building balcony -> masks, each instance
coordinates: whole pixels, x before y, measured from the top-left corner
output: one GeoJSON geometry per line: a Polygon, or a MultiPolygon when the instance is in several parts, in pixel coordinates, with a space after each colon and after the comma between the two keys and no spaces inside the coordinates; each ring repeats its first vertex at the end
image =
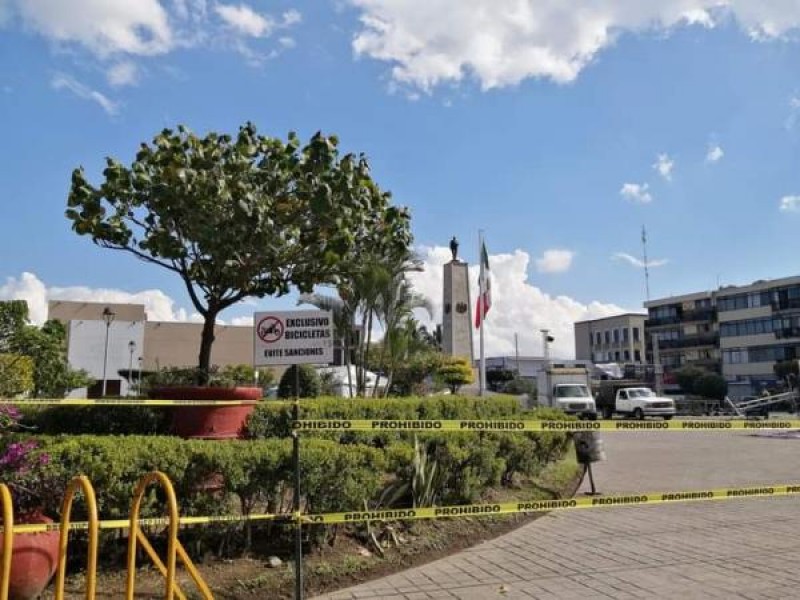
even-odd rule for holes
{"type": "Polygon", "coordinates": [[[778,301],[773,301],[769,303],[773,311],[781,311],[795,309],[800,309],[800,299],[796,298],[790,299],[782,299],[778,301]]]}
{"type": "Polygon", "coordinates": [[[717,346],[719,339],[718,333],[706,333],[686,336],[679,339],[663,340],[659,340],[659,348],[662,350],[691,348],[709,346],[717,346]]]}
{"type": "Polygon", "coordinates": [[[800,337],[800,327],[793,327],[791,328],[787,328],[775,330],[773,331],[776,339],[796,338],[800,337]]]}
{"type": "Polygon", "coordinates": [[[717,315],[716,308],[710,307],[706,308],[702,308],[683,312],[681,316],[679,316],[681,322],[702,321],[716,321],[717,315]]]}
{"type": "Polygon", "coordinates": [[[672,317],[650,318],[645,320],[645,328],[649,328],[672,325],[679,324],[681,321],[680,317],[674,316],[672,317]]]}

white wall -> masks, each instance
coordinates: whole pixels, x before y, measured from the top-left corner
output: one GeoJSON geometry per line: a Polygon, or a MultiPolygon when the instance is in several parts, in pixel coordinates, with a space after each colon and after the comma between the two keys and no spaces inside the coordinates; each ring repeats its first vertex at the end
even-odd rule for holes
{"type": "MultiPolygon", "coordinates": [[[[93,379],[100,381],[103,377],[104,355],[107,325],[104,321],[82,320],[69,321],[68,351],[67,355],[70,366],[75,369],[85,369],[93,379]]],[[[121,369],[128,369],[131,357],[129,342],[134,341],[136,345],[133,354],[133,370],[137,369],[139,364],[138,360],[144,353],[144,321],[113,321],[108,331],[108,356],[106,372],[106,380],[121,379],[121,395],[127,395],[128,391],[127,381],[117,373],[121,369]]],[[[86,388],[70,393],[70,397],[81,397],[86,395],[86,388]]]]}

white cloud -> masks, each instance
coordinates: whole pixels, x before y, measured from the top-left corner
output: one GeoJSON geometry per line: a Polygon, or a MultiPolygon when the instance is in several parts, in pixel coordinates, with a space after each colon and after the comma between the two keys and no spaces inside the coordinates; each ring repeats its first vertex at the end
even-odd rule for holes
{"type": "MultiPolygon", "coordinates": [[[[621,260],[637,268],[644,268],[645,264],[643,260],[626,253],[618,252],[611,257],[615,260],[621,260]]],[[[650,268],[660,267],[666,265],[669,261],[666,259],[657,259],[653,260],[648,260],[647,265],[650,268]]]]}
{"type": "Polygon", "coordinates": [[[298,24],[302,22],[302,15],[297,9],[291,9],[283,13],[282,18],[282,25],[285,27],[289,27],[293,25],[298,24]]]}
{"type": "Polygon", "coordinates": [[[706,156],[706,162],[715,163],[722,159],[724,155],[724,151],[719,144],[710,144],[706,156]]]}
{"type": "Polygon", "coordinates": [[[360,12],[361,28],[353,39],[354,52],[391,64],[391,77],[396,81],[428,91],[440,84],[458,82],[471,76],[485,89],[514,85],[528,78],[547,78],[559,83],[570,82],[605,49],[625,33],[664,32],[677,27],[691,25],[709,28],[732,17],[753,39],[779,39],[800,25],[800,3],[793,0],[770,2],[758,0],[574,0],[568,3],[550,0],[463,0],[456,2],[421,0],[349,0],[360,12]]]}
{"type": "Polygon", "coordinates": [[[139,81],[139,70],[136,64],[130,61],[122,61],[111,66],[106,73],[109,84],[115,87],[134,85],[139,81]]]}
{"type": "Polygon", "coordinates": [[[253,37],[264,37],[270,35],[275,27],[275,23],[271,17],[257,13],[251,8],[244,4],[237,5],[215,4],[214,10],[223,21],[230,27],[239,33],[253,37]]]}
{"type": "Polygon", "coordinates": [[[644,204],[652,202],[653,199],[649,191],[649,185],[646,183],[641,184],[633,183],[624,183],[620,191],[620,195],[624,198],[631,201],[644,204]]]}
{"type": "Polygon", "coordinates": [[[155,55],[167,52],[176,44],[169,22],[168,13],[159,0],[15,0],[16,9],[25,26],[51,40],[60,43],[77,43],[103,58],[116,53],[124,53],[136,55],[155,55]]]}
{"type": "Polygon", "coordinates": [[[670,158],[667,154],[658,154],[656,161],[652,166],[666,181],[671,181],[672,177],[672,171],[674,167],[674,160],[670,158]]]}
{"type": "MultiPolygon", "coordinates": [[[[518,333],[521,354],[541,355],[541,337],[539,329],[549,328],[555,338],[553,345],[553,356],[563,358],[574,357],[574,338],[573,325],[575,321],[608,316],[625,311],[622,307],[596,301],[586,305],[566,296],[554,296],[529,283],[527,274],[530,260],[530,255],[520,249],[510,254],[498,254],[489,256],[492,282],[492,307],[486,322],[485,339],[487,355],[508,355],[514,353],[514,334],[518,333]]],[[[418,313],[419,320],[427,325],[441,322],[442,314],[443,265],[451,260],[450,249],[443,247],[426,247],[418,249],[425,263],[425,271],[409,275],[416,291],[430,299],[434,308],[432,320],[423,310],[418,313]]],[[[473,305],[477,289],[478,265],[472,265],[469,269],[471,293],[473,305]]],[[[476,349],[478,336],[474,335],[476,349]]]]}
{"type": "Polygon", "coordinates": [[[4,285],[0,285],[0,299],[18,299],[27,300],[31,321],[40,326],[47,318],[48,302],[52,300],[67,300],[92,302],[125,303],[144,304],[148,320],[161,321],[203,321],[198,313],[190,313],[176,305],[175,301],[160,290],[154,289],[132,293],[120,290],[101,288],[91,288],[83,286],[57,287],[47,287],[34,273],[24,272],[18,278],[8,277],[4,285]]]}
{"type": "Polygon", "coordinates": [[[574,251],[562,249],[551,249],[544,251],[542,257],[535,260],[536,267],[539,272],[546,273],[560,273],[568,271],[571,266],[575,253],[574,251]]]}
{"type": "Polygon", "coordinates": [[[62,74],[56,74],[51,80],[51,85],[54,89],[59,90],[66,89],[82,99],[93,101],[100,105],[107,114],[114,115],[118,112],[118,103],[111,100],[106,96],[98,91],[92,89],[69,76],[62,74]]]}
{"type": "Polygon", "coordinates": [[[788,195],[781,198],[780,203],[779,210],[783,212],[800,212],[800,195],[788,195]]]}

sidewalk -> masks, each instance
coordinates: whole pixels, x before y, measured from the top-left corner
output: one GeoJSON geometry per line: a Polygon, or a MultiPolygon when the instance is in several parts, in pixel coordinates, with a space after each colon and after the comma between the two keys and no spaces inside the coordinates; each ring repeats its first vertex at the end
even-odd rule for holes
{"type": "MultiPolygon", "coordinates": [[[[336,593],[322,596],[318,600],[458,598],[468,600],[499,598],[578,600],[592,598],[797,598],[800,581],[800,500],[794,497],[732,501],[599,509],[566,513],[552,513],[509,534],[432,563],[336,593]]],[[[800,441],[789,439],[773,439],[738,433],[705,433],[658,432],[604,434],[608,460],[595,468],[598,490],[608,493],[685,490],[766,483],[800,482],[800,441]]]]}

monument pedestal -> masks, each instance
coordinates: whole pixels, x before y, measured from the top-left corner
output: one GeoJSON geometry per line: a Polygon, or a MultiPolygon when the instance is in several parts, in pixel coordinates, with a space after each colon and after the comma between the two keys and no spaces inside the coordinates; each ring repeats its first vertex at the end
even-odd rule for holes
{"type": "Polygon", "coordinates": [[[444,265],[444,282],[442,340],[442,349],[446,355],[463,357],[468,359],[471,366],[474,360],[472,337],[473,325],[469,287],[469,276],[467,263],[455,259],[444,265]]]}

